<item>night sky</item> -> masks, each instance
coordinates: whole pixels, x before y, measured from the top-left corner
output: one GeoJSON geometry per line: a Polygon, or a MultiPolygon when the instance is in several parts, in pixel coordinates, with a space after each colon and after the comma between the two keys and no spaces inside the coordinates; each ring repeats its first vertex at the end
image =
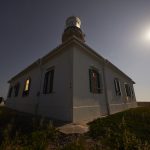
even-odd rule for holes
{"type": "Polygon", "coordinates": [[[86,36],[86,43],[92,48],[110,61],[128,75],[136,82],[135,89],[136,96],[138,101],[150,101],[150,28],[150,0],[0,0],[0,95],[6,98],[8,89],[8,80],[30,64],[46,54],[56,47],[61,43],[61,38],[65,25],[66,18],[73,15],[80,17],[82,23],[81,27],[86,36]]]}

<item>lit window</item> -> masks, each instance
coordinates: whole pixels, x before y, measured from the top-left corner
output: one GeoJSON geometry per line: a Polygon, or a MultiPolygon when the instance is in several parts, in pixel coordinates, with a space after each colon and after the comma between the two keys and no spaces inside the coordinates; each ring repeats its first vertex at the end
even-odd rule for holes
{"type": "Polygon", "coordinates": [[[53,89],[53,85],[54,73],[54,69],[52,69],[48,71],[45,73],[44,83],[43,92],[45,94],[52,93],[53,89]]]}
{"type": "Polygon", "coordinates": [[[90,82],[89,80],[90,86],[90,92],[95,93],[100,93],[101,92],[100,83],[100,75],[98,71],[94,69],[89,69],[89,78],[90,82]]]}
{"type": "Polygon", "coordinates": [[[25,96],[29,95],[30,86],[31,82],[31,79],[29,77],[25,82],[23,93],[23,96],[25,96]]]}
{"type": "Polygon", "coordinates": [[[28,91],[29,89],[30,80],[28,79],[27,79],[25,84],[25,88],[24,91],[28,91]]]}
{"type": "Polygon", "coordinates": [[[20,84],[18,82],[14,87],[14,96],[17,97],[19,92],[20,84]]]}
{"type": "Polygon", "coordinates": [[[114,81],[115,88],[116,94],[117,96],[121,96],[121,92],[120,83],[118,78],[115,78],[114,81]]]}

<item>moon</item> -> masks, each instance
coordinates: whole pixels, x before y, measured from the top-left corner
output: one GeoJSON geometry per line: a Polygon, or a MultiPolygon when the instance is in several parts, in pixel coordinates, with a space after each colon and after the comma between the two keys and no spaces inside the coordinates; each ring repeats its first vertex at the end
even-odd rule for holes
{"type": "Polygon", "coordinates": [[[148,42],[150,42],[150,28],[149,30],[145,31],[144,36],[144,40],[148,42]]]}

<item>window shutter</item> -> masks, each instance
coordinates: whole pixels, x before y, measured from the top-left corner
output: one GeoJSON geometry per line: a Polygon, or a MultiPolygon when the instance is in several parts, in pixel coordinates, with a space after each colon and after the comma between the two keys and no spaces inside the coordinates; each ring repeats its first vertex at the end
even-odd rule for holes
{"type": "Polygon", "coordinates": [[[100,82],[101,80],[100,81],[101,77],[101,76],[97,71],[97,80],[98,84],[97,82],[98,86],[98,90],[97,90],[99,94],[101,92],[101,88],[100,84],[101,86],[100,82]]]}
{"type": "Polygon", "coordinates": [[[119,93],[120,97],[121,95],[121,90],[120,81],[118,80],[119,93]]]}
{"type": "Polygon", "coordinates": [[[92,92],[92,84],[91,80],[92,76],[92,71],[93,70],[89,69],[89,82],[90,88],[90,92],[92,92]]]}
{"type": "Polygon", "coordinates": [[[30,91],[31,82],[31,78],[29,78],[29,86],[28,95],[30,91]]]}
{"type": "Polygon", "coordinates": [[[51,70],[50,75],[50,90],[49,88],[50,92],[49,90],[50,94],[53,90],[53,82],[54,74],[54,70],[51,70]]]}
{"type": "Polygon", "coordinates": [[[116,95],[121,95],[121,93],[120,82],[118,78],[116,78],[115,77],[114,82],[115,87],[116,95]]]}
{"type": "Polygon", "coordinates": [[[129,91],[129,95],[131,98],[131,88],[128,84],[129,91]]]}
{"type": "Polygon", "coordinates": [[[45,73],[44,82],[43,93],[46,94],[47,93],[48,85],[49,72],[47,72],[45,73]]]}
{"type": "Polygon", "coordinates": [[[45,95],[46,91],[46,75],[45,73],[44,79],[43,92],[45,95]]]}
{"type": "Polygon", "coordinates": [[[51,70],[45,73],[44,81],[43,92],[44,94],[51,93],[53,90],[53,85],[54,73],[54,69],[51,70]]]}
{"type": "Polygon", "coordinates": [[[14,87],[14,95],[15,97],[18,96],[19,91],[20,87],[20,83],[17,83],[14,87]]]}
{"type": "Polygon", "coordinates": [[[117,82],[115,78],[114,81],[114,82],[116,94],[116,96],[118,91],[117,90],[117,82]]]}
{"type": "Polygon", "coordinates": [[[17,96],[18,96],[20,88],[20,83],[18,83],[17,90],[17,96]]]}
{"type": "Polygon", "coordinates": [[[126,95],[129,96],[129,88],[128,84],[125,84],[126,95]]]}
{"type": "Polygon", "coordinates": [[[131,90],[131,97],[134,98],[134,92],[132,87],[130,88],[131,90]]]}

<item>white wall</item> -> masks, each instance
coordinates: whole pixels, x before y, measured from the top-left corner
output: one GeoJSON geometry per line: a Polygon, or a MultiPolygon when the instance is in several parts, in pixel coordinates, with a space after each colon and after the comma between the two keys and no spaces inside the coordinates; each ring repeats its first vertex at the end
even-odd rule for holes
{"type": "Polygon", "coordinates": [[[77,46],[74,48],[73,55],[74,56],[73,63],[73,114],[74,122],[89,121],[90,121],[101,116],[103,116],[121,111],[125,110],[129,108],[132,108],[137,106],[135,97],[133,98],[127,97],[126,94],[125,90],[124,83],[126,83],[130,84],[133,89],[133,85],[132,81],[117,71],[117,72],[109,66],[105,66],[101,60],[96,58],[96,56],[92,56],[89,51],[85,52],[81,47],[77,46]],[[99,94],[96,94],[90,93],[89,78],[89,69],[91,66],[97,69],[98,69],[99,72],[102,78],[103,92],[99,94]],[[114,83],[114,78],[119,78],[120,82],[122,95],[120,96],[116,96],[115,88],[114,83]],[[104,78],[105,75],[105,80],[104,78]],[[108,103],[109,105],[106,104],[108,103]]]}
{"type": "Polygon", "coordinates": [[[44,78],[44,75],[47,68],[52,67],[54,66],[54,70],[55,70],[54,74],[54,78],[53,91],[51,94],[44,94],[42,93],[43,89],[44,80],[42,80],[41,93],[39,104],[40,108],[39,109],[39,113],[44,115],[49,116],[55,119],[63,120],[68,121],[72,121],[72,78],[72,50],[73,49],[69,48],[68,49],[61,53],[57,54],[57,56],[53,58],[45,64],[44,65],[42,69],[43,71],[42,78],[44,78]]]}
{"type": "Polygon", "coordinates": [[[12,91],[12,95],[9,99],[8,97],[6,103],[7,106],[12,108],[18,110],[31,113],[35,113],[35,106],[37,99],[37,92],[39,89],[40,72],[40,71],[39,67],[37,67],[33,69],[29,72],[18,78],[10,83],[10,86],[14,86],[15,84],[19,82],[20,83],[20,87],[18,96],[16,97],[14,97],[14,90],[12,91]],[[24,86],[25,82],[28,77],[31,77],[31,82],[30,91],[28,96],[22,96],[24,86]]]}
{"type": "Polygon", "coordinates": [[[11,86],[13,86],[19,81],[21,85],[19,92],[19,96],[17,97],[12,96],[12,97],[7,99],[7,106],[12,108],[18,110],[35,114],[37,111],[39,115],[47,116],[54,119],[68,121],[72,121],[72,68],[72,49],[68,47],[65,51],[61,52],[55,56],[51,57],[41,68],[40,66],[33,69],[31,71],[11,82],[11,86]],[[46,70],[52,66],[55,68],[54,77],[53,92],[49,94],[43,94],[43,89],[44,77],[46,70]],[[27,77],[31,77],[31,84],[29,96],[23,97],[22,98],[22,93],[24,85],[24,83],[27,78],[27,77]],[[40,96],[37,96],[37,94],[40,90],[41,92],[40,96]]]}
{"type": "Polygon", "coordinates": [[[80,122],[84,122],[91,121],[96,118],[103,116],[108,115],[108,110],[107,101],[108,99],[109,105],[110,113],[113,113],[124,110],[128,108],[136,106],[136,99],[130,99],[126,100],[126,95],[124,87],[124,82],[132,84],[130,80],[121,75],[120,73],[116,72],[106,65],[105,69],[102,61],[87,50],[87,52],[80,46],[76,44],[73,46],[69,46],[65,47],[64,46],[65,50],[61,49],[55,56],[48,58],[48,61],[42,63],[41,68],[40,65],[23,75],[19,77],[11,82],[11,86],[13,86],[19,81],[21,85],[19,92],[19,96],[17,97],[12,96],[12,97],[7,99],[6,106],[10,107],[14,109],[35,114],[36,112],[40,115],[47,116],[54,119],[67,121],[80,122]],[[90,66],[96,68],[101,76],[101,80],[102,88],[103,89],[102,93],[94,94],[90,92],[89,79],[89,70],[90,66]],[[49,94],[43,94],[43,89],[44,77],[46,70],[51,67],[54,67],[55,71],[54,73],[54,77],[53,92],[49,94]],[[25,80],[29,77],[31,77],[31,87],[29,96],[25,97],[22,97],[22,94],[25,80]],[[120,79],[121,83],[122,96],[116,96],[115,92],[114,81],[116,77],[120,79]],[[104,81],[104,73],[105,75],[105,79],[106,87],[104,81]],[[38,97],[37,94],[40,90],[40,94],[38,97]],[[105,89],[107,91],[105,94],[105,89]]]}
{"type": "MultiPolygon", "coordinates": [[[[74,122],[86,121],[88,120],[89,121],[104,115],[106,115],[108,114],[107,109],[105,96],[104,89],[102,93],[94,94],[90,92],[89,79],[89,68],[92,66],[98,69],[99,72],[102,77],[102,81],[103,83],[103,74],[101,62],[94,57],[93,57],[82,49],[80,48],[82,47],[74,47],[73,56],[74,56],[73,63],[73,114],[74,122]]],[[[104,87],[104,83],[101,84],[103,84],[104,87]]]]}
{"type": "Polygon", "coordinates": [[[114,113],[117,112],[122,111],[131,107],[132,109],[132,107],[136,107],[137,106],[136,102],[136,98],[135,97],[133,98],[127,97],[129,98],[127,98],[125,90],[124,83],[126,83],[130,84],[133,89],[133,84],[130,80],[119,73],[110,68],[111,67],[106,66],[105,69],[105,73],[107,88],[107,92],[109,105],[110,109],[110,113],[114,113]],[[116,78],[118,78],[120,82],[121,90],[121,96],[117,96],[115,91],[114,80],[116,78]]]}

